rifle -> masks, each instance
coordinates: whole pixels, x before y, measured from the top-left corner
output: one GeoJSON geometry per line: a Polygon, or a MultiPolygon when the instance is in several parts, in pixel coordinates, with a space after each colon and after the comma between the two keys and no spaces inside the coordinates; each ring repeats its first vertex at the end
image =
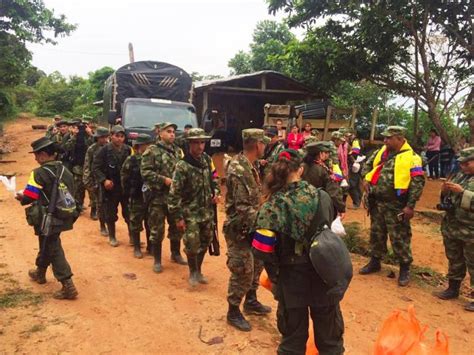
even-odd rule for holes
{"type": "MultiPolygon", "coordinates": [[[[218,232],[218,225],[217,208],[217,204],[213,204],[214,220],[213,237],[208,249],[211,256],[219,256],[220,254],[220,248],[218,232]]],[[[210,184],[212,199],[214,199],[215,195],[213,186],[215,183],[212,178],[211,163],[209,160],[209,174],[210,184]]]]}
{"type": "Polygon", "coordinates": [[[47,214],[43,215],[40,231],[40,233],[44,238],[41,245],[40,252],[40,257],[41,263],[44,263],[45,259],[47,240],[51,236],[52,232],[52,225],[53,215],[55,211],[56,207],[56,202],[58,194],[59,182],[59,173],[54,181],[50,198],[47,210],[47,214]]]}

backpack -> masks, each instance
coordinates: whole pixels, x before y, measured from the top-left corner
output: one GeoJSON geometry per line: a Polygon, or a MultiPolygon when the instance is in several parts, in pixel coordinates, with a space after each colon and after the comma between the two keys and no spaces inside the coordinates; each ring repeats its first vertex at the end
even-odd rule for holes
{"type": "Polygon", "coordinates": [[[73,220],[78,216],[77,209],[77,205],[75,200],[69,189],[62,179],[65,170],[65,166],[61,166],[62,170],[58,177],[55,173],[46,167],[43,168],[55,177],[56,181],[55,186],[57,186],[57,193],[55,202],[55,206],[53,216],[61,220],[73,220]]]}

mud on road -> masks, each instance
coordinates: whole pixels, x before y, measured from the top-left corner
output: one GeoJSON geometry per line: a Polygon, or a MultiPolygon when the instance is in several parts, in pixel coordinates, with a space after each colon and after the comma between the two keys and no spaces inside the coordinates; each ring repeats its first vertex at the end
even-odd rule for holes
{"type": "MultiPolygon", "coordinates": [[[[51,294],[60,287],[49,269],[47,285],[32,284],[27,275],[27,270],[32,267],[38,250],[37,239],[25,220],[24,208],[2,187],[0,194],[0,353],[7,353],[215,353],[274,354],[279,339],[274,311],[269,317],[248,316],[253,328],[251,333],[238,332],[226,324],[226,295],[228,276],[225,253],[225,243],[221,234],[222,255],[218,257],[206,256],[202,270],[211,282],[191,290],[187,283],[187,267],[169,263],[169,241],[164,242],[164,271],[160,275],[152,273],[152,257],[147,256],[140,260],[133,259],[124,224],[119,222],[117,235],[121,245],[117,248],[111,248],[104,237],[99,236],[98,223],[88,219],[88,210],[80,217],[73,230],[61,236],[65,251],[74,273],[74,279],[80,295],[76,301],[58,301],[51,298],[51,294]]],[[[435,328],[440,328],[449,335],[452,354],[469,354],[474,347],[474,315],[462,310],[463,299],[444,303],[431,295],[432,287],[422,283],[413,282],[406,288],[397,287],[396,280],[385,277],[391,266],[385,266],[382,272],[372,276],[361,277],[356,273],[342,305],[346,328],[345,343],[347,354],[367,354],[376,338],[383,321],[394,308],[406,309],[409,304],[414,304],[420,321],[430,326],[426,338],[433,340],[435,328]]],[[[36,164],[32,155],[28,154],[30,142],[45,133],[31,130],[31,124],[43,124],[47,121],[36,119],[21,119],[6,125],[5,134],[17,149],[3,158],[18,162],[0,165],[0,173],[15,171],[17,175],[17,189],[23,188],[31,170],[36,164]]],[[[445,273],[447,265],[437,222],[424,218],[414,220],[413,251],[415,263],[445,273]]],[[[436,203],[438,184],[429,181],[419,208],[431,210],[436,203]]],[[[369,221],[362,210],[348,210],[347,222],[356,221],[364,228],[369,228],[369,221]]],[[[267,290],[261,289],[258,294],[263,303],[271,305],[276,311],[276,303],[267,290]]],[[[353,255],[355,271],[366,262],[365,258],[353,255]]],[[[225,217],[221,205],[219,209],[219,220],[221,224],[225,217]]]]}

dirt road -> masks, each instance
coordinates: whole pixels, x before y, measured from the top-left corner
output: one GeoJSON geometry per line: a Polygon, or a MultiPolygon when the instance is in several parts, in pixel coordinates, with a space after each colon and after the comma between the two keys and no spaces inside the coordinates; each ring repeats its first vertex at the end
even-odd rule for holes
{"type": "MultiPolygon", "coordinates": [[[[187,284],[187,267],[169,263],[169,242],[165,240],[164,273],[157,275],[152,272],[152,258],[148,256],[141,260],[132,258],[132,248],[128,246],[125,225],[121,222],[118,227],[118,238],[122,245],[112,249],[98,232],[98,224],[88,218],[88,210],[77,222],[73,231],[65,233],[62,238],[65,251],[74,273],[74,279],[80,294],[76,301],[58,301],[51,298],[51,293],[60,287],[48,270],[46,285],[38,285],[28,281],[27,270],[32,267],[38,249],[37,240],[25,220],[24,210],[2,186],[0,195],[0,353],[215,353],[274,354],[279,339],[274,312],[268,318],[249,317],[254,329],[251,333],[241,333],[226,325],[226,294],[228,274],[225,255],[218,257],[207,256],[202,269],[211,282],[192,291],[187,284]]],[[[462,310],[463,301],[443,302],[431,296],[431,287],[417,285],[414,281],[406,288],[397,288],[395,280],[387,278],[385,272],[364,278],[356,274],[342,305],[346,326],[345,343],[347,354],[367,354],[384,320],[394,308],[406,309],[409,304],[414,304],[420,321],[430,326],[427,337],[431,341],[434,337],[434,330],[439,327],[449,335],[452,354],[470,354],[474,348],[474,315],[462,310]]],[[[3,157],[18,163],[0,164],[0,174],[10,171],[17,172],[17,189],[23,188],[30,171],[36,164],[32,155],[27,153],[31,141],[45,132],[31,130],[31,124],[45,122],[37,119],[22,119],[6,126],[6,134],[18,150],[3,157]]],[[[440,272],[445,272],[446,266],[438,225],[418,218],[414,226],[413,247],[416,264],[430,267],[440,272]]],[[[421,205],[425,208],[432,207],[437,199],[436,184],[430,182],[421,205]]],[[[369,222],[362,211],[349,211],[347,221],[354,220],[368,227],[369,222]]],[[[267,290],[259,290],[259,298],[276,309],[276,304],[267,290]]],[[[367,260],[354,255],[355,271],[367,260]]],[[[220,206],[220,221],[225,220],[220,206]]]]}

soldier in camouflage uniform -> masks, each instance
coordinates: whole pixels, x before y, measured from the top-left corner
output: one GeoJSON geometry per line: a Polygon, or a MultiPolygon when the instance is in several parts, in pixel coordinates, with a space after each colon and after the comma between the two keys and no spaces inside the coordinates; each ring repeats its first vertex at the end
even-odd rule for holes
{"type": "Polygon", "coordinates": [[[89,194],[91,209],[90,215],[91,219],[95,220],[99,219],[101,234],[105,236],[108,235],[103,214],[100,205],[100,200],[98,196],[98,185],[92,173],[92,164],[95,153],[108,142],[109,130],[100,126],[93,135],[95,142],[87,149],[83,169],[83,183],[89,194]]]}
{"type": "MultiPolygon", "coordinates": [[[[331,224],[332,218],[325,219],[319,218],[318,209],[322,205],[317,190],[307,182],[300,179],[303,171],[301,159],[296,151],[289,149],[281,153],[277,162],[273,165],[270,179],[265,181],[269,197],[259,209],[254,229],[252,245],[255,257],[264,261],[272,286],[272,290],[278,302],[277,317],[277,324],[282,337],[277,350],[277,354],[305,354],[308,335],[309,314],[313,321],[314,339],[320,354],[344,354],[343,338],[344,323],[338,299],[328,295],[328,287],[312,265],[307,248],[302,248],[307,242],[307,235],[315,218],[319,222],[317,226],[331,224]]],[[[325,206],[326,210],[332,206],[325,206]]]]}
{"type": "Polygon", "coordinates": [[[260,177],[263,179],[266,174],[270,171],[272,163],[273,163],[277,160],[279,153],[285,149],[283,143],[279,140],[278,136],[278,132],[276,127],[270,126],[265,129],[265,135],[271,139],[269,143],[266,145],[264,153],[262,158],[258,162],[260,170],[260,177]]]}
{"type": "Polygon", "coordinates": [[[70,129],[70,138],[63,144],[64,148],[67,153],[74,178],[75,186],[75,198],[81,210],[84,210],[85,187],[83,180],[83,169],[87,150],[89,146],[93,144],[93,132],[82,120],[76,119],[71,122],[70,129]]]}
{"type": "Polygon", "coordinates": [[[128,202],[126,196],[123,191],[121,185],[120,171],[125,160],[131,153],[130,147],[124,143],[125,139],[125,131],[122,126],[114,125],[111,131],[111,141],[99,149],[95,155],[92,164],[92,173],[99,186],[100,191],[99,195],[102,199],[101,204],[104,210],[104,218],[107,226],[109,238],[109,244],[114,247],[118,246],[115,230],[115,224],[118,219],[118,205],[121,204],[122,214],[128,226],[129,222],[129,215],[128,202]]]}
{"type": "Polygon", "coordinates": [[[217,182],[218,177],[212,159],[204,151],[206,141],[211,138],[205,135],[204,129],[194,128],[189,130],[187,138],[189,145],[189,150],[186,154],[184,159],[179,161],[176,165],[168,198],[168,206],[169,212],[178,229],[183,232],[184,250],[187,256],[190,273],[189,284],[193,287],[200,283],[208,283],[201,271],[201,268],[205,254],[211,242],[215,228],[214,219],[214,206],[220,199],[220,191],[217,182]]]}
{"type": "Polygon", "coordinates": [[[53,123],[47,127],[47,130],[45,136],[50,139],[56,134],[57,134],[58,130],[57,123],[61,121],[62,119],[63,118],[59,115],[55,115],[53,119],[53,123]]]}
{"type": "MultiPolygon", "coordinates": [[[[227,320],[229,324],[243,331],[250,331],[251,327],[240,311],[240,304],[245,295],[244,312],[260,315],[271,313],[271,308],[263,305],[257,300],[256,292],[259,284],[260,275],[263,269],[263,264],[259,259],[255,260],[252,253],[249,234],[254,224],[261,196],[261,183],[255,164],[264,153],[265,145],[269,143],[270,139],[264,135],[264,131],[260,129],[246,129],[242,131],[243,147],[243,152],[235,156],[231,161],[227,169],[226,180],[227,192],[225,205],[227,218],[224,224],[224,233],[227,245],[227,266],[231,273],[229,281],[227,301],[229,305],[227,320]]],[[[278,139],[275,128],[274,138],[278,139]]]]}
{"type": "MultiPolygon", "coordinates": [[[[448,289],[434,294],[441,299],[446,300],[459,297],[460,286],[466,274],[466,268],[470,275],[471,297],[474,299],[474,146],[461,151],[458,160],[462,169],[453,178],[443,184],[442,191],[442,203],[440,209],[446,210],[446,214],[442,221],[441,228],[445,250],[449,263],[448,275],[449,285],[448,289]]],[[[469,311],[474,312],[474,300],[464,308],[469,311]]]]}
{"type": "Polygon", "coordinates": [[[143,224],[145,225],[146,233],[149,237],[148,217],[148,203],[144,199],[142,189],[143,185],[143,181],[140,170],[142,155],[153,141],[151,136],[144,134],[139,134],[132,143],[135,154],[128,156],[123,165],[121,171],[121,182],[123,191],[128,196],[130,214],[129,227],[130,233],[133,240],[134,250],[134,257],[139,259],[143,257],[140,247],[140,233],[143,229],[143,224]]]}
{"type": "Polygon", "coordinates": [[[376,272],[381,269],[380,261],[387,252],[387,234],[390,238],[393,251],[400,265],[400,271],[398,281],[399,286],[406,286],[409,282],[409,269],[412,262],[411,245],[411,231],[410,220],[414,214],[414,208],[422,193],[425,182],[421,159],[410,147],[405,138],[406,128],[398,126],[390,126],[383,133],[385,145],[371,156],[363,170],[362,174],[365,178],[364,184],[368,199],[368,205],[371,221],[370,243],[371,249],[371,261],[360,270],[360,274],[368,274],[376,272]]]}
{"type": "Polygon", "coordinates": [[[159,131],[159,137],[154,145],[152,145],[144,152],[141,163],[141,175],[151,197],[149,205],[149,225],[151,230],[150,241],[153,246],[154,263],[153,270],[159,274],[162,270],[161,260],[162,248],[162,242],[164,237],[165,227],[165,218],[168,222],[168,238],[170,239],[171,259],[174,262],[183,265],[187,264],[182,257],[180,253],[180,242],[182,235],[177,229],[175,221],[171,219],[167,204],[167,199],[172,179],[173,173],[178,162],[182,157],[182,153],[181,149],[174,145],[176,125],[168,122],[160,124],[159,131]]]}

